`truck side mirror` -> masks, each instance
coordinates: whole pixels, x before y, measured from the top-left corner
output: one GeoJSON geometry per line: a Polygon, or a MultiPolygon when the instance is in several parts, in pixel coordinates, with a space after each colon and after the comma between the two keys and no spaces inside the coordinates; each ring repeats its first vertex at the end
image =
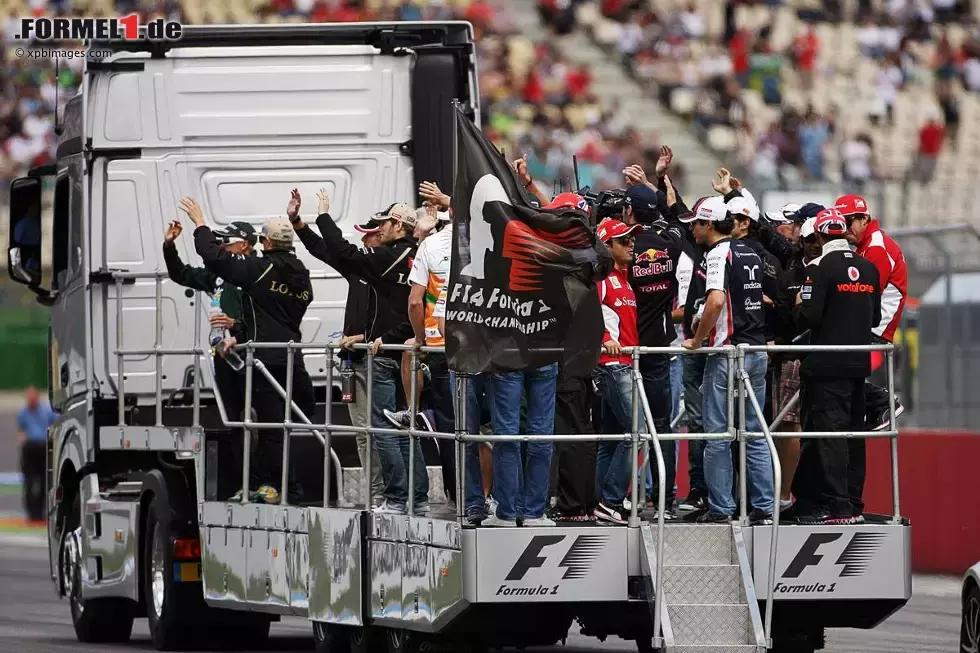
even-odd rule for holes
{"type": "Polygon", "coordinates": [[[14,180],[10,185],[9,198],[8,251],[8,274],[13,281],[37,288],[42,278],[41,179],[30,177],[22,177],[14,180]]]}

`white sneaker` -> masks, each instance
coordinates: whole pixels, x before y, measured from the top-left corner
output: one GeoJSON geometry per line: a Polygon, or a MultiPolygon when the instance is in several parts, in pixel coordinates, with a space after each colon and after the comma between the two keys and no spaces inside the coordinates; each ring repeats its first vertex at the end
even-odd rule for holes
{"type": "Polygon", "coordinates": [[[486,505],[486,511],[488,515],[495,515],[497,508],[499,504],[492,496],[488,496],[485,501],[486,505]]]}
{"type": "Polygon", "coordinates": [[[402,429],[408,429],[411,423],[411,414],[409,410],[395,411],[390,411],[384,408],[383,413],[388,420],[395,428],[402,429]]]}
{"type": "Polygon", "coordinates": [[[372,511],[377,514],[406,515],[406,510],[404,505],[399,506],[395,504],[389,503],[387,499],[385,499],[377,506],[372,511]]]}
{"type": "Polygon", "coordinates": [[[554,527],[557,525],[555,521],[544,515],[540,517],[528,519],[526,517],[523,522],[523,527],[554,527]]]}
{"type": "Polygon", "coordinates": [[[484,520],[481,525],[483,527],[505,527],[516,528],[517,524],[516,520],[506,520],[498,518],[495,513],[484,520]]]}

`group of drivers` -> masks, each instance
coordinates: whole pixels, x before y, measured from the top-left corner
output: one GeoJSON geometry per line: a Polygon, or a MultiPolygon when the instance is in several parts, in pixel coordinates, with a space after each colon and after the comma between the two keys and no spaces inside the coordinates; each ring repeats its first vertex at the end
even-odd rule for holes
{"type": "MultiPolygon", "coordinates": [[[[889,428],[888,394],[867,383],[873,359],[867,350],[771,357],[760,348],[766,344],[861,345],[892,341],[905,301],[906,275],[901,249],[881,231],[863,197],[844,195],[832,207],[787,205],[779,212],[762,214],[751,194],[723,168],[711,183],[715,193],[687,207],[667,175],[674,154],[664,146],[652,182],[638,165],[623,170],[628,186],[622,215],[599,222],[595,236],[609,247],[615,269],[596,284],[605,326],[600,360],[589,378],[568,378],[563,369],[547,380],[554,433],[629,432],[633,423],[631,361],[624,347],[681,345],[692,353],[683,356],[643,355],[639,365],[656,432],[668,433],[675,404],[682,395],[688,433],[728,432],[729,357],[695,351],[733,344],[761,346],[741,363],[763,416],[750,407],[744,417],[747,431],[759,434],[762,421],[783,412],[780,430],[842,432],[889,428]]],[[[412,396],[410,354],[380,349],[381,344],[444,345],[444,307],[452,244],[451,199],[430,181],[420,185],[421,209],[397,202],[357,227],[363,247],[348,242],[329,213],[329,197],[320,191],[315,233],[299,216],[301,197],[294,188],[285,217],[269,220],[258,234],[250,224],[237,222],[218,232],[208,229],[199,205],[187,198],[180,205],[195,225],[194,238],[204,269],[182,265],[173,244],[181,229],[173,222],[163,245],[169,274],[176,283],[213,293],[220,286],[222,313],[210,317],[212,324],[229,330],[219,354],[239,342],[302,342],[299,325],[313,295],[309,272],[293,253],[296,235],[312,255],[345,276],[350,286],[341,348],[356,380],[350,410],[354,426],[409,427],[454,432],[451,372],[443,354],[427,353],[412,396]],[[356,343],[368,343],[374,355],[371,406],[365,404],[365,352],[356,343]]],[[[468,444],[465,512],[470,521],[485,526],[547,526],[559,521],[599,520],[624,524],[632,468],[629,443],[573,441],[522,449],[518,443],[468,444]]],[[[748,439],[746,449],[751,522],[769,524],[775,508],[787,519],[805,523],[859,523],[863,521],[864,439],[857,438],[777,439],[784,479],[780,506],[774,506],[772,462],[763,439],[748,439]]],[[[411,492],[416,513],[429,509],[429,481],[421,448],[410,457],[408,437],[377,432],[373,437],[372,482],[378,512],[405,513],[411,492]],[[414,487],[408,488],[409,458],[415,459],[414,487]]],[[[732,441],[715,439],[689,441],[690,494],[677,504],[698,522],[730,521],[736,512],[732,441]]],[[[261,431],[249,480],[252,501],[278,503],[282,458],[282,431],[261,431]]],[[[544,196],[521,158],[513,163],[514,173],[544,210],[581,210],[586,200],[574,193],[544,196]]],[[[252,401],[258,422],[282,422],[283,397],[260,375],[255,375],[252,401]]],[[[230,416],[243,409],[242,376],[216,355],[215,376],[230,416]]],[[[299,355],[293,364],[293,401],[304,414],[313,415],[313,388],[299,355]]],[[[477,401],[469,431],[493,422],[492,383],[470,382],[477,401]]],[[[284,349],[259,349],[254,355],[285,388],[287,369],[284,349]]],[[[676,447],[666,446],[666,520],[675,518],[676,447]]],[[[439,446],[447,500],[456,502],[453,446],[439,446]]],[[[367,461],[366,437],[358,436],[362,464],[367,461]]],[[[528,396],[519,390],[513,399],[526,405],[528,396]]]]}

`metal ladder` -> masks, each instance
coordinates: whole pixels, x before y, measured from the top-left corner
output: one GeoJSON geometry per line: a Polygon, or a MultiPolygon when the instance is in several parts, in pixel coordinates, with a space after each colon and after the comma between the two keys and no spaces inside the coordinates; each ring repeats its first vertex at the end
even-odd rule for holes
{"type": "MultiPolygon", "coordinates": [[[[741,527],[737,524],[727,525],[671,524],[665,527],[663,571],[663,605],[661,609],[663,646],[664,653],[761,653],[768,650],[741,527]]],[[[657,524],[644,523],[640,526],[643,543],[641,550],[643,570],[655,588],[657,524]]],[[[655,609],[654,597],[648,594],[651,610],[655,609]]]]}

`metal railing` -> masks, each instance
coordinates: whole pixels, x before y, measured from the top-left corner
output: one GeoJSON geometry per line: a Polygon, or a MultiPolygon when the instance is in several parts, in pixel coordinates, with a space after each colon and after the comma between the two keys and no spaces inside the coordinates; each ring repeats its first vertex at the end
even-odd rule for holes
{"type": "MultiPolygon", "coordinates": [[[[337,342],[311,343],[245,343],[234,348],[245,353],[245,409],[243,421],[230,420],[215,379],[211,381],[223,425],[243,429],[242,502],[249,502],[250,440],[253,429],[283,430],[282,500],[286,504],[289,475],[288,456],[292,431],[310,431],[324,444],[324,507],[329,505],[331,471],[338,476],[338,502],[343,500],[342,467],[330,444],[333,433],[364,433],[366,440],[362,482],[365,508],[372,505],[371,473],[374,435],[392,435],[409,438],[406,513],[415,514],[414,495],[416,439],[420,437],[455,440],[457,521],[464,520],[466,475],[465,443],[491,442],[572,441],[623,441],[631,444],[631,470],[629,527],[639,527],[640,472],[645,469],[639,463],[640,446],[652,447],[658,474],[657,536],[654,629],[659,643],[663,604],[663,562],[666,477],[662,443],[680,439],[739,441],[739,517],[742,524],[748,524],[747,440],[764,438],[773,463],[773,505],[764,636],[771,641],[772,613],[778,540],[780,487],[782,473],[774,438],[851,438],[890,437],[893,520],[900,521],[897,436],[895,425],[894,365],[892,345],[846,346],[784,345],[753,346],[743,345],[689,350],[678,347],[636,347],[623,349],[632,359],[632,424],[628,434],[481,434],[468,432],[468,375],[457,375],[454,391],[455,432],[417,430],[419,353],[444,353],[444,348],[403,345],[382,345],[380,350],[408,352],[412,366],[407,400],[412,418],[408,429],[376,427],[372,421],[374,362],[376,355],[369,344],[357,344],[351,348],[365,352],[365,405],[367,427],[332,423],[332,396],[326,402],[324,423],[316,425],[293,400],[293,375],[296,351],[326,352],[329,360],[326,366],[328,389],[333,387],[333,353],[342,349],[337,342]],[[887,360],[890,429],[886,431],[836,432],[773,432],[799,398],[799,393],[782,409],[771,425],[767,425],[744,363],[746,353],[800,353],[833,351],[884,352],[887,360]],[[726,427],[724,433],[657,433],[640,368],[640,357],[644,355],[713,355],[727,358],[726,427]],[[255,368],[284,400],[285,412],[282,422],[263,423],[251,419],[255,368]],[[256,355],[257,351],[286,348],[287,356],[285,389],[256,355]],[[763,428],[760,433],[746,430],[747,408],[751,407],[763,428]],[[734,401],[739,400],[739,419],[736,427],[734,401]],[[294,412],[302,423],[291,420],[294,412]]],[[[118,360],[118,400],[120,425],[125,421],[124,356],[155,356],[157,424],[162,425],[161,357],[165,355],[194,355],[194,426],[200,426],[200,356],[208,352],[200,346],[200,291],[195,302],[194,348],[169,349],[162,346],[162,313],[157,309],[153,349],[114,350],[118,360]]],[[[162,273],[113,273],[120,305],[124,279],[154,278],[156,306],[160,307],[162,273]]],[[[117,304],[117,342],[122,342],[122,310],[117,304]]]]}

